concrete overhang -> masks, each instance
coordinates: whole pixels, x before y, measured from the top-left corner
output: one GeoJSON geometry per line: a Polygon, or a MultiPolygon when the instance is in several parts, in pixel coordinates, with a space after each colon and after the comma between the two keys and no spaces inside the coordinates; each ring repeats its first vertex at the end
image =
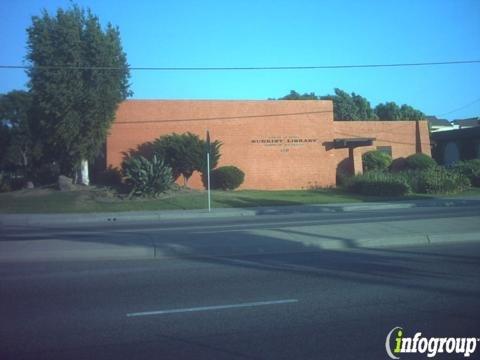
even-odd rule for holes
{"type": "Polygon", "coordinates": [[[373,141],[377,138],[339,138],[333,140],[333,144],[335,149],[348,148],[352,148],[366,146],[373,146],[373,141]]]}

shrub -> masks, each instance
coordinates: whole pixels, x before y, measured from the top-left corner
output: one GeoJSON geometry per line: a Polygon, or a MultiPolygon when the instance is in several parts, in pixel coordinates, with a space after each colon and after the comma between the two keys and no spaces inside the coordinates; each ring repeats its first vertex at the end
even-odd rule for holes
{"type": "MultiPolygon", "coordinates": [[[[225,167],[220,167],[211,171],[210,175],[211,187],[212,189],[233,190],[239,187],[243,183],[245,175],[243,171],[238,168],[234,166],[223,166],[225,167]]],[[[205,186],[207,181],[204,181],[205,186]]]]}
{"type": "Polygon", "coordinates": [[[415,177],[412,181],[412,186],[414,191],[419,193],[436,194],[444,194],[453,193],[465,190],[471,186],[470,181],[466,176],[455,171],[446,169],[443,167],[438,166],[411,173],[415,177]]]}
{"type": "Polygon", "coordinates": [[[58,164],[54,163],[42,163],[38,168],[34,170],[33,175],[33,179],[36,184],[41,185],[50,185],[55,183],[60,175],[60,168],[58,164]]]}
{"type": "Polygon", "coordinates": [[[96,181],[97,184],[107,186],[117,187],[121,186],[122,182],[122,175],[120,170],[109,165],[109,167],[103,171],[98,174],[96,181]]]}
{"type": "MultiPolygon", "coordinates": [[[[198,137],[198,135],[188,132],[181,134],[175,133],[163,136],[157,139],[152,143],[151,148],[153,152],[165,160],[166,165],[172,168],[173,176],[175,180],[182,174],[185,186],[188,186],[188,181],[194,171],[198,171],[202,172],[206,167],[206,142],[198,137]]],[[[210,162],[211,168],[215,168],[220,158],[220,152],[221,142],[217,140],[210,143],[210,162]]]]}
{"type": "Polygon", "coordinates": [[[427,155],[422,153],[418,153],[408,156],[405,160],[405,165],[406,169],[415,170],[425,170],[431,168],[433,168],[437,166],[437,164],[434,159],[427,155]]]}
{"type": "Polygon", "coordinates": [[[169,189],[173,181],[171,167],[165,166],[163,160],[154,155],[150,161],[140,155],[126,159],[122,165],[123,172],[126,179],[126,183],[131,187],[130,195],[145,196],[156,196],[169,189]]]}
{"type": "Polygon", "coordinates": [[[27,182],[23,176],[17,176],[14,174],[9,173],[11,174],[2,174],[1,178],[0,179],[0,192],[5,192],[16,191],[25,188],[27,182]]]}
{"type": "Polygon", "coordinates": [[[452,168],[452,170],[458,173],[467,177],[470,181],[472,186],[480,187],[480,159],[474,159],[470,160],[462,161],[456,164],[452,168]]]}
{"type": "Polygon", "coordinates": [[[390,171],[393,172],[400,172],[406,170],[406,160],[404,157],[400,157],[393,160],[389,168],[390,171]]]}
{"type": "Polygon", "coordinates": [[[0,174],[0,193],[13,191],[12,190],[10,184],[9,179],[5,174],[1,173],[0,174]]]}
{"type": "Polygon", "coordinates": [[[379,171],[372,171],[361,175],[357,175],[348,179],[347,182],[346,187],[348,191],[364,195],[393,196],[401,196],[410,192],[410,187],[403,177],[392,174],[379,171]]]}
{"type": "Polygon", "coordinates": [[[391,164],[392,160],[391,156],[383,152],[376,150],[370,151],[362,155],[363,167],[363,171],[382,170],[387,170],[391,164]]]}

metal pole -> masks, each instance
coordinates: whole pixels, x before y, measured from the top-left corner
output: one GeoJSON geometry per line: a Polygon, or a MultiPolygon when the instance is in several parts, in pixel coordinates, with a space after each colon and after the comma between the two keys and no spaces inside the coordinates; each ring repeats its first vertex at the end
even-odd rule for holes
{"type": "Polygon", "coordinates": [[[211,202],[210,183],[210,155],[208,151],[207,153],[207,180],[208,198],[208,210],[210,213],[211,209],[211,202]]]}

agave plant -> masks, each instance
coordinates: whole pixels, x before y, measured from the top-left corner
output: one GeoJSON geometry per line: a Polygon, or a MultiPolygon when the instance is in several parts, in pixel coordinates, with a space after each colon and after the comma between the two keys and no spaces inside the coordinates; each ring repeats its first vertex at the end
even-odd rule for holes
{"type": "Polygon", "coordinates": [[[139,196],[157,196],[170,188],[173,182],[172,173],[172,169],[164,164],[164,160],[154,155],[151,161],[140,155],[139,155],[131,157],[124,161],[123,166],[123,172],[127,182],[131,187],[130,196],[134,195],[139,196]]]}

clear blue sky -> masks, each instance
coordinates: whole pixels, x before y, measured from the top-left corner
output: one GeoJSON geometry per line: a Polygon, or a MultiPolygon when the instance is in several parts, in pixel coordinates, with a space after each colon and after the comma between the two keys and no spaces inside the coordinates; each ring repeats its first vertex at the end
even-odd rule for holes
{"type": "MultiPolygon", "coordinates": [[[[110,22],[119,26],[125,51],[130,65],[136,67],[203,67],[294,66],[445,61],[480,59],[480,0],[354,0],[350,1],[262,0],[142,1],[78,0],[79,6],[90,7],[103,23],[110,22]]],[[[134,98],[187,99],[264,99],[283,96],[292,89],[324,95],[331,93],[335,87],[365,96],[374,107],[378,102],[392,101],[409,104],[428,114],[442,115],[480,98],[480,64],[429,67],[283,71],[181,72],[151,72],[133,71],[131,81],[134,98]]],[[[25,29],[29,26],[33,15],[38,15],[43,7],[52,13],[59,7],[69,7],[68,0],[3,0],[0,4],[0,65],[24,65],[26,37],[25,29]]],[[[27,80],[23,70],[0,69],[0,93],[25,87],[27,80]]],[[[443,117],[450,119],[480,116],[480,101],[443,117]]]]}

